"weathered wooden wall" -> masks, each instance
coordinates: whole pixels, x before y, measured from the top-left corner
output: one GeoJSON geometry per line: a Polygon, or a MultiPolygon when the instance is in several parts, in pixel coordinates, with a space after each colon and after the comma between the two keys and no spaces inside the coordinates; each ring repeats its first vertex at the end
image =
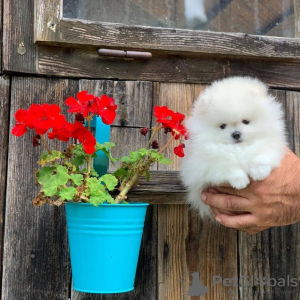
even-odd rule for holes
{"type": "MultiPolygon", "coordinates": [[[[269,299],[299,299],[299,288],[287,287],[281,289],[268,287],[227,287],[220,285],[212,287],[212,277],[216,275],[229,278],[241,276],[264,276],[269,275],[274,278],[299,277],[300,252],[299,237],[299,225],[271,229],[255,236],[251,236],[201,220],[198,216],[185,205],[171,204],[151,205],[148,212],[134,291],[126,294],[112,295],[96,295],[79,293],[71,289],[71,278],[64,212],[63,208],[47,207],[33,208],[31,201],[37,191],[33,182],[33,170],[36,166],[35,162],[41,149],[31,147],[31,134],[18,138],[8,134],[8,121],[11,129],[14,123],[13,114],[20,107],[27,107],[33,102],[38,103],[45,102],[62,104],[67,95],[73,95],[81,88],[97,94],[106,93],[114,97],[120,108],[119,112],[120,116],[111,130],[111,139],[124,145],[122,150],[118,150],[113,154],[118,155],[125,153],[133,144],[137,147],[145,144],[145,138],[140,136],[139,129],[143,126],[151,126],[151,113],[153,105],[167,105],[173,109],[189,112],[193,100],[205,86],[192,84],[167,84],[146,82],[94,80],[77,80],[11,76],[1,78],[1,123],[3,130],[1,136],[4,150],[1,154],[1,212],[5,207],[3,260],[2,299],[12,300],[25,299],[126,299],[165,300],[182,299],[185,290],[180,280],[193,271],[199,272],[202,283],[210,287],[210,291],[204,299],[269,299]],[[281,294],[280,298],[274,297],[281,294]]],[[[291,147],[298,155],[300,148],[300,124],[299,120],[300,92],[275,90],[278,99],[282,102],[286,112],[287,125],[291,147]]],[[[179,170],[179,162],[175,157],[175,164],[171,169],[179,170]]],[[[171,167],[165,167],[166,172],[171,167]]]]}
{"type": "MultiPolygon", "coordinates": [[[[88,89],[90,93],[100,94],[105,93],[114,97],[119,107],[118,117],[111,131],[111,139],[123,145],[112,153],[117,156],[123,154],[131,148],[145,145],[146,139],[139,134],[140,127],[152,125],[151,111],[154,105],[168,105],[173,109],[188,113],[195,98],[211,80],[230,75],[256,75],[276,89],[272,91],[284,106],[290,147],[300,156],[300,91],[299,62],[237,59],[233,57],[171,56],[154,53],[153,60],[146,63],[138,61],[127,64],[123,61],[94,57],[95,48],[40,47],[38,52],[33,42],[33,18],[34,6],[32,0],[4,0],[3,67],[0,76],[0,138],[1,144],[0,165],[0,257],[3,267],[1,271],[1,299],[6,300],[159,300],[181,300],[187,287],[183,285],[181,279],[187,283],[191,271],[199,272],[201,281],[210,288],[209,293],[200,299],[241,299],[300,299],[300,259],[299,224],[269,230],[254,236],[218,226],[200,218],[184,204],[184,193],[180,193],[182,186],[171,170],[178,170],[180,166],[178,158],[172,167],[153,168],[152,172],[163,171],[154,182],[163,184],[169,194],[154,193],[152,199],[145,198],[136,191],[133,198],[154,203],[148,208],[134,291],[129,293],[112,295],[98,295],[75,292],[71,287],[72,282],[64,212],[64,208],[48,207],[33,208],[31,201],[37,191],[33,181],[33,172],[41,149],[31,147],[32,138],[30,134],[18,139],[9,133],[14,123],[13,114],[20,107],[26,108],[32,103],[48,102],[63,105],[63,100],[70,95],[75,95],[80,89],[88,89]],[[242,287],[212,286],[212,276],[230,277],[253,276],[284,278],[288,276],[298,278],[298,287],[270,287],[266,286],[242,287]],[[52,79],[45,75],[57,76],[52,79]],[[94,80],[98,77],[106,80],[94,80]]],[[[0,30],[2,22],[0,12],[0,30]]],[[[189,297],[194,300],[200,297],[189,297]]]]}

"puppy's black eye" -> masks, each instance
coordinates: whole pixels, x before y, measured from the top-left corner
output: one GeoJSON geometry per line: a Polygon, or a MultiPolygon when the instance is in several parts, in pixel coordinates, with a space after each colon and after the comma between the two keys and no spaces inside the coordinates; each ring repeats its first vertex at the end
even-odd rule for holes
{"type": "Polygon", "coordinates": [[[251,122],[248,120],[244,120],[246,119],[242,120],[242,123],[247,125],[251,122]]]}
{"type": "Polygon", "coordinates": [[[227,124],[223,124],[219,127],[222,129],[225,129],[226,125],[227,124]]]}

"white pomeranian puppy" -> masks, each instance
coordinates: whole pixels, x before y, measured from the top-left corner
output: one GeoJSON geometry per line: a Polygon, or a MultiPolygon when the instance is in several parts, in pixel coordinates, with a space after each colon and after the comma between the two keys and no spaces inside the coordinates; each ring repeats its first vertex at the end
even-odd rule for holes
{"type": "Polygon", "coordinates": [[[263,83],[256,79],[248,77],[232,77],[215,82],[201,93],[195,104],[191,115],[188,119],[186,125],[189,132],[189,139],[186,144],[185,155],[182,161],[181,177],[188,190],[188,203],[199,212],[202,217],[210,214],[210,208],[201,201],[201,192],[208,187],[229,183],[233,187],[237,189],[243,189],[250,183],[249,176],[254,180],[262,180],[270,174],[271,170],[279,166],[285,152],[286,142],[282,107],[268,92],[268,88],[263,83]]]}

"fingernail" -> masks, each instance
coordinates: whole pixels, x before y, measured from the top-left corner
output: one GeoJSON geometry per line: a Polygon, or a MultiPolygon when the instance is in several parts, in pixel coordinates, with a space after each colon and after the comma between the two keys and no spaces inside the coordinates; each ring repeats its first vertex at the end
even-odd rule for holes
{"type": "Polygon", "coordinates": [[[216,217],[216,221],[220,223],[221,223],[221,218],[220,217],[216,217]]]}
{"type": "Polygon", "coordinates": [[[201,198],[202,201],[205,202],[207,198],[206,194],[202,193],[201,198]]]}

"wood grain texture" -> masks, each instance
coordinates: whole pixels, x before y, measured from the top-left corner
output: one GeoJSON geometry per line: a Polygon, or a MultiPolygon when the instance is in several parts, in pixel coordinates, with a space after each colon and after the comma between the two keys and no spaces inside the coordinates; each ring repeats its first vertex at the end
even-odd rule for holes
{"type": "Polygon", "coordinates": [[[5,71],[29,73],[36,73],[36,60],[37,50],[34,44],[34,38],[33,34],[34,26],[34,0],[4,0],[3,15],[3,70],[5,71]]]}
{"type": "MultiPolygon", "coordinates": [[[[97,22],[79,20],[61,19],[60,24],[61,38],[53,38],[52,42],[57,43],[89,45],[98,46],[107,46],[127,49],[148,50],[160,50],[175,53],[180,53],[185,52],[201,54],[212,54],[244,57],[277,58],[292,60],[300,59],[299,41],[291,38],[283,38],[259,36],[237,33],[223,33],[164,28],[141,26],[127,25],[115,23],[97,22]]],[[[37,42],[46,42],[41,39],[37,42]]]]}
{"type": "MultiPolygon", "coordinates": [[[[122,126],[145,127],[149,127],[150,125],[152,113],[152,106],[153,90],[152,92],[153,83],[145,81],[114,81],[114,89],[113,96],[118,106],[118,113],[114,125],[122,126]]],[[[140,135],[141,139],[143,137],[140,135]]]]}
{"type": "Polygon", "coordinates": [[[49,41],[53,40],[60,39],[60,31],[61,5],[62,1],[58,0],[44,1],[46,0],[35,0],[34,5],[35,12],[34,15],[35,20],[34,25],[35,25],[34,30],[34,37],[35,41],[38,40],[42,40],[49,41]]]}
{"type": "MultiPolygon", "coordinates": [[[[10,78],[3,75],[0,79],[0,129],[1,127],[0,134],[1,147],[0,158],[0,218],[0,261],[2,262],[3,258],[2,256],[3,252],[3,241],[4,227],[5,225],[4,220],[5,204],[7,177],[7,166],[8,148],[9,126],[9,104],[10,78]]],[[[1,265],[1,272],[2,270],[2,264],[1,265]]]]}
{"type": "Polygon", "coordinates": [[[295,25],[295,38],[299,38],[300,36],[300,1],[298,0],[293,0],[294,4],[295,18],[294,17],[295,25]]]}
{"type": "Polygon", "coordinates": [[[210,84],[212,81],[229,76],[240,75],[256,76],[272,87],[276,87],[299,90],[300,82],[299,65],[296,63],[279,61],[243,60],[197,56],[186,56],[154,54],[151,60],[145,61],[130,59],[122,59],[98,57],[97,52],[97,48],[75,48],[53,47],[40,46],[39,49],[39,67],[38,71],[40,74],[62,76],[70,77],[101,78],[125,80],[147,80],[163,82],[172,82],[195,83],[210,84]]]}
{"type": "MultiPolygon", "coordinates": [[[[199,272],[200,279],[204,285],[209,287],[209,292],[204,299],[237,299],[238,295],[238,287],[227,288],[222,285],[213,286],[213,276],[220,276],[224,278],[228,278],[237,277],[237,239],[236,231],[227,229],[216,225],[207,219],[200,219],[196,212],[192,210],[186,205],[159,205],[158,212],[158,300],[181,299],[188,292],[192,272],[199,272]]],[[[193,101],[205,87],[201,85],[185,84],[162,84],[157,83],[155,89],[154,105],[165,105],[174,110],[189,115],[193,101]]],[[[174,155],[170,149],[168,155],[174,159],[174,164],[170,166],[159,166],[159,170],[164,170],[164,174],[169,169],[178,170],[180,167],[180,161],[174,155]]],[[[159,141],[167,138],[165,136],[161,136],[159,141]]],[[[200,297],[190,297],[190,299],[197,299],[200,297]]]]}
{"type": "Polygon", "coordinates": [[[3,40],[3,1],[1,1],[0,4],[0,61],[1,59],[0,68],[0,74],[2,74],[2,56],[3,40]]]}
{"type": "MultiPolygon", "coordinates": [[[[239,244],[240,276],[245,276],[263,279],[268,277],[277,279],[282,278],[287,281],[287,277],[299,279],[300,249],[299,235],[300,227],[300,223],[293,225],[273,228],[253,236],[243,233],[239,233],[239,244]]],[[[299,157],[300,153],[300,123],[299,119],[300,107],[300,93],[296,92],[277,90],[271,90],[272,93],[282,105],[285,113],[287,135],[290,147],[299,157]]],[[[240,288],[240,298],[245,300],[252,299],[299,299],[300,294],[299,283],[297,287],[288,286],[288,284],[281,286],[259,285],[257,281],[252,288],[252,284],[240,288]]]]}
{"type": "MultiPolygon", "coordinates": [[[[36,162],[42,149],[38,147],[32,149],[32,133],[28,133],[20,138],[10,135],[9,140],[6,200],[4,252],[2,290],[2,299],[8,300],[13,299],[53,299],[64,300],[68,299],[71,274],[70,268],[64,208],[46,206],[34,208],[31,201],[39,190],[34,184],[34,169],[37,168],[36,162]]],[[[15,123],[13,115],[18,108],[29,108],[31,103],[54,103],[61,105],[67,96],[74,94],[78,91],[78,81],[53,79],[47,78],[13,77],[11,90],[10,129],[15,123]]],[[[60,143],[53,142],[52,146],[59,147],[60,143]]],[[[62,111],[66,112],[67,108],[65,106],[62,111]]]]}

